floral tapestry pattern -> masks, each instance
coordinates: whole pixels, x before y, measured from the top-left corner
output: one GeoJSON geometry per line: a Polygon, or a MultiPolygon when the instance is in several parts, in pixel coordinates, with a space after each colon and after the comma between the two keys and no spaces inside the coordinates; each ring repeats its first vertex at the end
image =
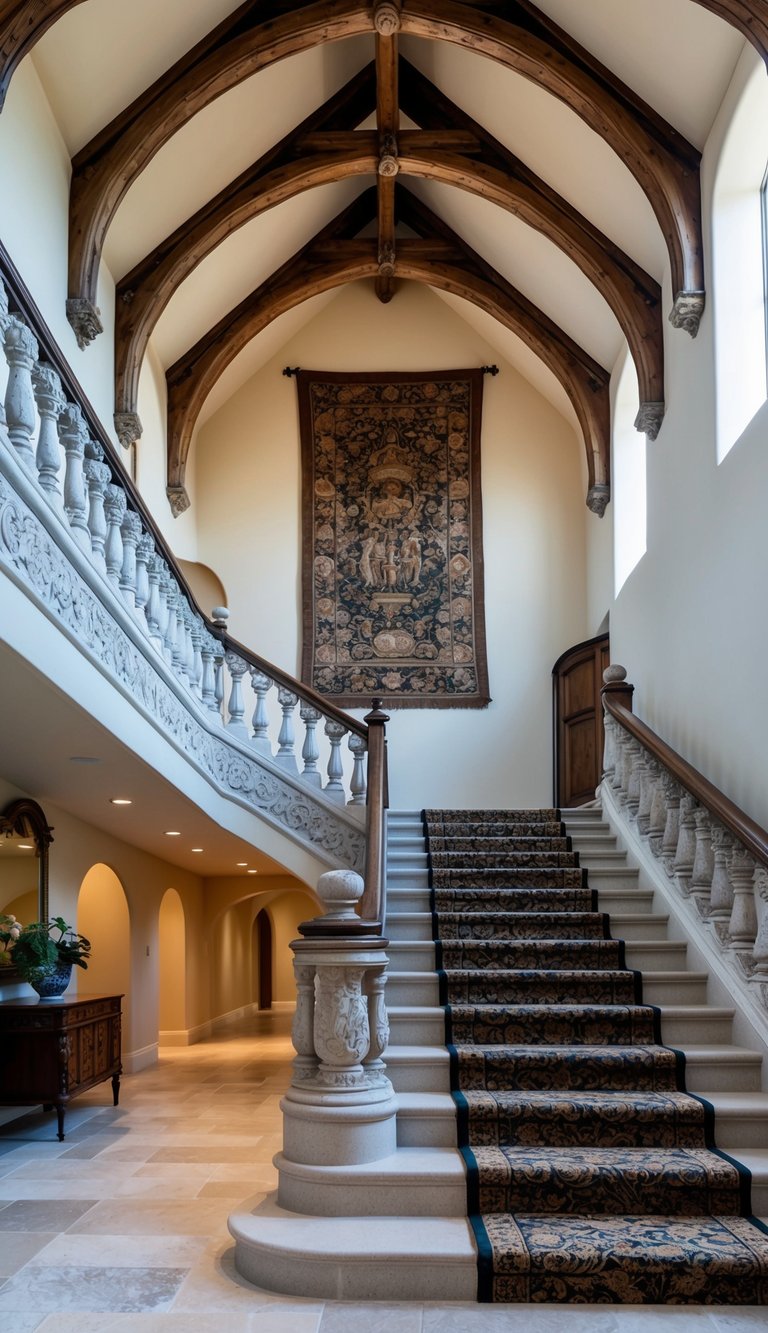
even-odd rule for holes
{"type": "Polygon", "coordinates": [[[484,624],[479,443],[483,371],[473,370],[425,374],[363,375],[298,372],[302,449],[304,638],[302,672],[304,681],[342,706],[368,705],[374,695],[390,707],[483,707],[489,702],[484,624]]]}

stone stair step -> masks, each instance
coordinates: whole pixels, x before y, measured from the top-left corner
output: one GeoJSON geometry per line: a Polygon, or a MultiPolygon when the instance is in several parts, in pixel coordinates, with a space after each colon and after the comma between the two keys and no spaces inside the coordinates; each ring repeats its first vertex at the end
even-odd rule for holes
{"type": "Polygon", "coordinates": [[[445,1146],[455,1149],[457,1141],[456,1122],[456,1105],[450,1093],[444,1092],[399,1091],[398,1096],[397,1131],[398,1145],[411,1146],[445,1146]]]}
{"type": "Polygon", "coordinates": [[[669,915],[661,913],[629,912],[623,910],[609,913],[611,935],[615,938],[629,940],[645,940],[666,939],[668,929],[669,915]]]}
{"type": "Polygon", "coordinates": [[[761,1149],[768,1141],[768,1093],[761,1091],[737,1091],[727,1090],[709,1090],[706,1094],[702,1093],[711,1104],[715,1112],[717,1146],[738,1156],[741,1149],[761,1149]]]}
{"type": "Polygon", "coordinates": [[[360,1301],[425,1300],[475,1302],[477,1290],[477,1251],[467,1218],[424,1218],[403,1216],[330,1218],[301,1216],[280,1207],[270,1195],[251,1211],[245,1209],[230,1214],[228,1226],[235,1241],[237,1271],[257,1287],[303,1297],[309,1290],[316,1299],[360,1301]]]}
{"type": "Polygon", "coordinates": [[[659,1004],[662,1040],[667,1044],[677,1047],[689,1044],[696,1044],[704,1034],[708,1042],[726,1045],[731,1042],[734,1010],[705,1005],[689,1005],[659,1004]]]}
{"type": "Polygon", "coordinates": [[[376,1216],[404,1215],[453,1217],[466,1215],[466,1177],[464,1163],[455,1147],[430,1147],[402,1147],[392,1154],[374,1161],[347,1165],[311,1165],[293,1162],[280,1153],[273,1159],[279,1173],[278,1203],[282,1208],[329,1217],[357,1216],[364,1212],[376,1216]]]}
{"type": "Polygon", "coordinates": [[[424,1006],[433,1007],[439,1005],[439,989],[437,975],[433,972],[389,972],[385,994],[388,1011],[397,1006],[424,1006]]]}
{"type": "Polygon", "coordinates": [[[687,951],[687,944],[683,941],[633,939],[626,942],[625,955],[626,966],[645,972],[647,970],[655,971],[678,970],[684,971],[687,951]]]}

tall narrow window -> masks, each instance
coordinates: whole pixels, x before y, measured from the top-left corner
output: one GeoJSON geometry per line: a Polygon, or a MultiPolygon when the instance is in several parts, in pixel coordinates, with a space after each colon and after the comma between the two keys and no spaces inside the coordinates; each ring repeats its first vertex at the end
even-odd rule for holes
{"type": "Polygon", "coordinates": [[[634,363],[627,350],[618,383],[614,405],[612,439],[612,486],[614,513],[614,587],[616,596],[646,551],[646,437],[635,429],[634,423],[639,403],[639,391],[634,363]]]}
{"type": "Polygon", "coordinates": [[[767,373],[768,327],[766,314],[765,241],[766,221],[766,161],[768,157],[768,85],[763,64],[759,61],[745,85],[726,134],[718,165],[713,198],[713,301],[715,330],[717,418],[717,459],[721,463],[765,401],[768,391],[767,373]]]}

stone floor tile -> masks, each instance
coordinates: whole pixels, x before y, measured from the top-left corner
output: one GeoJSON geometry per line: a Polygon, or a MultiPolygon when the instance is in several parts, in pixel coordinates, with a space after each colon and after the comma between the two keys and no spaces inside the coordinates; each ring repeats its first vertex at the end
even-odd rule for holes
{"type": "Polygon", "coordinates": [[[573,1307],[516,1305],[462,1305],[446,1306],[424,1305],[422,1333],[622,1333],[618,1314],[611,1308],[592,1306],[573,1307]]]}
{"type": "Polygon", "coordinates": [[[215,1200],[169,1200],[112,1199],[101,1201],[80,1221],[69,1229],[78,1234],[148,1235],[197,1235],[215,1237],[226,1233],[227,1209],[215,1200]]]}
{"type": "Polygon", "coordinates": [[[94,1205],[95,1199],[73,1201],[72,1199],[49,1200],[22,1200],[14,1202],[0,1211],[0,1231],[50,1233],[54,1231],[66,1230],[85,1216],[94,1205]]]}
{"type": "Polygon", "coordinates": [[[25,1269],[7,1282],[0,1291],[3,1310],[9,1315],[16,1310],[45,1312],[62,1311],[128,1311],[163,1310],[168,1308],[186,1274],[186,1269],[166,1268],[135,1268],[66,1266],[59,1268],[28,1265],[25,1269]]]}
{"type": "Polygon", "coordinates": [[[323,1302],[277,1296],[254,1286],[241,1277],[234,1267],[234,1246],[227,1242],[212,1248],[191,1271],[181,1286],[173,1304],[173,1313],[184,1312],[239,1311],[254,1314],[259,1309],[306,1312],[322,1312],[323,1302]]]}
{"type": "Polygon", "coordinates": [[[134,1236],[101,1234],[97,1236],[70,1233],[55,1237],[36,1257],[35,1267],[109,1267],[144,1268],[161,1267],[187,1270],[210,1249],[208,1238],[192,1236],[134,1236]]]}
{"type": "Polygon", "coordinates": [[[0,1244],[0,1278],[10,1277],[28,1262],[54,1238],[51,1234],[36,1232],[20,1232],[16,1233],[4,1232],[0,1244]]]}
{"type": "Polygon", "coordinates": [[[742,1307],[738,1309],[727,1309],[721,1308],[711,1311],[711,1319],[716,1333],[760,1333],[768,1328],[768,1308],[742,1307]]]}
{"type": "Polygon", "coordinates": [[[325,1308],[320,1324],[319,1333],[360,1333],[361,1327],[367,1333],[422,1333],[422,1306],[404,1305],[391,1305],[380,1303],[364,1305],[349,1305],[330,1303],[325,1308]]]}

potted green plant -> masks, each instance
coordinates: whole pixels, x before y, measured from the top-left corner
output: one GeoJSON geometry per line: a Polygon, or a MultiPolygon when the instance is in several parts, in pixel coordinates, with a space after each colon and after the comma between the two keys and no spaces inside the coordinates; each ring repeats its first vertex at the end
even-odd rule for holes
{"type": "Polygon", "coordinates": [[[11,958],[21,977],[31,985],[43,999],[56,997],[62,994],[69,983],[73,964],[86,969],[91,950],[90,941],[65,922],[62,917],[56,917],[47,922],[33,922],[22,928],[12,948],[11,958]]]}

